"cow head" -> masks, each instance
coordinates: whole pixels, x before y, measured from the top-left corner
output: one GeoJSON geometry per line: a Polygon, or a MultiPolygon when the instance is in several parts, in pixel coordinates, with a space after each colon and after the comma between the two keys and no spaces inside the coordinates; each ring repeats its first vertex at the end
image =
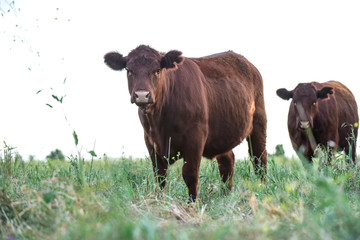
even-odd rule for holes
{"type": "Polygon", "coordinates": [[[288,100],[292,98],[291,106],[290,107],[290,111],[294,111],[296,118],[295,123],[297,128],[304,130],[308,128],[313,128],[314,124],[314,120],[318,112],[318,102],[329,98],[329,95],[333,94],[333,88],[329,87],[324,87],[318,91],[313,85],[309,83],[299,84],[294,90],[290,91],[283,88],[277,90],[277,95],[284,100],[288,100]]]}
{"type": "Polygon", "coordinates": [[[110,52],[105,55],[104,58],[105,63],[113,70],[121,70],[126,69],[127,73],[129,92],[131,96],[131,102],[142,108],[145,108],[151,104],[155,103],[159,85],[162,80],[163,70],[176,68],[176,64],[180,64],[183,60],[181,56],[181,52],[174,50],[164,54],[160,53],[153,49],[147,46],[141,45],[129,53],[128,56],[124,57],[120,54],[116,52],[110,52]]]}

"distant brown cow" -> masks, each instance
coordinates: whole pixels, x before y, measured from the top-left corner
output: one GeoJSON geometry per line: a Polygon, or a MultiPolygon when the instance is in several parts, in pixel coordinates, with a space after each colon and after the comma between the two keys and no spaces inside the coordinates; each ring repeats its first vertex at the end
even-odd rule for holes
{"type": "Polygon", "coordinates": [[[359,121],[357,105],[354,96],[348,88],[339,82],[333,81],[323,83],[314,82],[308,83],[300,83],[294,90],[290,91],[283,89],[277,89],[277,95],[281,98],[286,100],[293,99],[290,105],[288,117],[288,128],[293,147],[298,153],[299,149],[303,155],[310,161],[312,161],[311,157],[313,156],[316,145],[321,144],[328,147],[333,151],[338,147],[344,149],[345,153],[349,155],[351,145],[351,156],[355,165],[356,141],[359,121]]]}
{"type": "Polygon", "coordinates": [[[203,156],[209,159],[216,158],[222,179],[230,190],[233,182],[234,164],[234,154],[232,149],[248,137],[249,147],[255,158],[254,163],[255,171],[264,177],[266,173],[267,157],[266,146],[266,117],[263,92],[263,84],[261,76],[257,69],[242,56],[231,51],[202,58],[190,58],[182,57],[181,52],[173,50],[165,54],[159,52],[147,46],[142,45],[131,51],[126,58],[116,52],[107,53],[104,57],[106,65],[115,70],[127,69],[128,86],[131,98],[131,103],[135,103],[139,108],[138,114],[144,129],[145,142],[151,158],[156,179],[160,184],[161,188],[165,188],[165,178],[168,172],[168,166],[180,158],[185,159],[182,171],[183,178],[188,188],[190,201],[196,201],[201,157],[203,156]]]}

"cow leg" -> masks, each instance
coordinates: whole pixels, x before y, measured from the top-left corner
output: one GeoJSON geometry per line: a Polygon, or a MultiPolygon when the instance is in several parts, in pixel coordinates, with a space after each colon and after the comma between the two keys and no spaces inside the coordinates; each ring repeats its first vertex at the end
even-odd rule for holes
{"type": "Polygon", "coordinates": [[[352,159],[353,164],[356,165],[356,145],[357,141],[358,129],[357,127],[353,127],[349,125],[348,125],[343,128],[344,133],[340,136],[339,137],[339,141],[338,145],[344,150],[346,163],[350,164],[352,159]]]}
{"type": "Polygon", "coordinates": [[[352,156],[353,164],[356,165],[356,140],[352,142],[352,156]]]}
{"type": "Polygon", "coordinates": [[[327,149],[328,147],[327,160],[326,158],[327,162],[326,164],[330,166],[331,166],[331,161],[334,159],[335,155],[336,148],[335,145],[331,144],[333,143],[328,143],[327,149]]]}
{"type": "Polygon", "coordinates": [[[353,135],[354,137],[352,143],[352,159],[355,166],[356,164],[356,147],[357,141],[358,131],[358,127],[354,127],[354,135],[353,135]]]}
{"type": "Polygon", "coordinates": [[[350,147],[351,145],[351,157],[354,165],[356,165],[356,147],[358,131],[358,128],[354,127],[353,132],[350,134],[351,136],[348,141],[350,142],[350,146],[349,147],[349,143],[346,144],[345,151],[345,152],[348,156],[350,152],[350,147]]]}
{"type": "Polygon", "coordinates": [[[199,174],[201,159],[203,151],[205,140],[201,138],[199,140],[193,139],[193,141],[188,141],[184,149],[184,155],[183,153],[184,160],[184,164],[182,169],[182,173],[184,181],[188,188],[189,200],[189,202],[195,202],[197,197],[197,187],[199,179],[199,174]]]}
{"type": "Polygon", "coordinates": [[[216,157],[219,169],[220,175],[222,179],[222,181],[226,184],[227,190],[231,190],[233,185],[234,165],[235,159],[233,151],[229,151],[216,157]]]}
{"type": "Polygon", "coordinates": [[[344,148],[345,155],[347,156],[346,159],[349,164],[351,162],[348,159],[350,152],[350,148],[351,145],[351,158],[353,162],[354,166],[356,163],[356,142],[352,140],[351,141],[350,146],[349,145],[348,143],[344,148]]]}
{"type": "Polygon", "coordinates": [[[298,157],[302,158],[300,157],[305,157],[309,163],[312,163],[312,158],[314,154],[314,150],[313,150],[309,141],[306,141],[304,145],[301,145],[299,153],[303,155],[298,157]]]}
{"type": "Polygon", "coordinates": [[[201,159],[201,155],[195,158],[189,159],[184,157],[184,162],[185,162],[182,169],[182,173],[184,181],[188,188],[189,200],[191,202],[195,202],[197,197],[197,188],[199,177],[199,172],[201,159]]]}
{"type": "Polygon", "coordinates": [[[356,165],[356,141],[355,139],[352,143],[352,156],[353,164],[356,165]]]}
{"type": "MultiPolygon", "coordinates": [[[[255,173],[260,175],[264,182],[267,172],[267,162],[266,139],[266,134],[267,122],[265,110],[262,106],[258,107],[256,105],[256,109],[253,118],[253,129],[249,137],[247,137],[249,152],[250,156],[253,158],[253,162],[255,173]]],[[[261,105],[264,106],[264,104],[261,105]]]]}
{"type": "Polygon", "coordinates": [[[155,161],[152,161],[153,165],[153,168],[156,182],[158,183],[161,189],[164,189],[166,185],[166,179],[168,172],[168,164],[162,159],[155,159],[155,161]]]}
{"type": "Polygon", "coordinates": [[[308,147],[307,145],[307,147],[303,155],[309,162],[310,163],[312,163],[313,159],[312,161],[313,154],[314,156],[314,152],[309,145],[308,147]]]}
{"type": "Polygon", "coordinates": [[[166,160],[162,158],[158,153],[157,155],[156,149],[155,147],[151,145],[147,137],[145,135],[145,142],[151,159],[153,167],[154,174],[155,176],[155,180],[159,185],[161,189],[164,189],[166,185],[166,179],[168,172],[168,164],[166,160]]]}

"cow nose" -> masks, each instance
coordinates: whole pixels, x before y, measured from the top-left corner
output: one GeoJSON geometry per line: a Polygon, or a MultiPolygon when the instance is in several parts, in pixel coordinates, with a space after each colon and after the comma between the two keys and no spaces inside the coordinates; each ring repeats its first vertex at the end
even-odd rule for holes
{"type": "Polygon", "coordinates": [[[135,91],[134,93],[135,99],[135,103],[138,105],[143,105],[149,103],[150,99],[150,92],[148,91],[135,91]]]}
{"type": "Polygon", "coordinates": [[[309,121],[300,121],[300,126],[302,129],[306,129],[310,127],[310,125],[309,121]]]}

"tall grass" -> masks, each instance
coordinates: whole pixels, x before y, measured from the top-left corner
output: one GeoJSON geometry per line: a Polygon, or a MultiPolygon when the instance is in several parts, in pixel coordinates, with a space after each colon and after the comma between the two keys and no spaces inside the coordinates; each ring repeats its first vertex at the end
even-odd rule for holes
{"type": "Polygon", "coordinates": [[[320,160],[315,160],[314,164],[304,169],[300,159],[269,156],[268,177],[265,184],[254,174],[251,162],[247,159],[236,161],[233,191],[229,193],[222,191],[220,178],[216,161],[203,160],[201,164],[199,186],[199,200],[195,203],[187,205],[187,189],[181,175],[182,159],[171,166],[165,190],[161,191],[155,182],[150,159],[111,159],[105,158],[83,163],[83,182],[79,183],[77,167],[70,161],[27,162],[15,165],[15,157],[3,149],[0,164],[0,239],[168,239],[360,239],[360,173],[359,168],[345,164],[345,157],[340,156],[331,166],[321,166],[320,160]],[[12,165],[10,176],[4,169],[9,162],[4,161],[6,156],[12,165]]]}

